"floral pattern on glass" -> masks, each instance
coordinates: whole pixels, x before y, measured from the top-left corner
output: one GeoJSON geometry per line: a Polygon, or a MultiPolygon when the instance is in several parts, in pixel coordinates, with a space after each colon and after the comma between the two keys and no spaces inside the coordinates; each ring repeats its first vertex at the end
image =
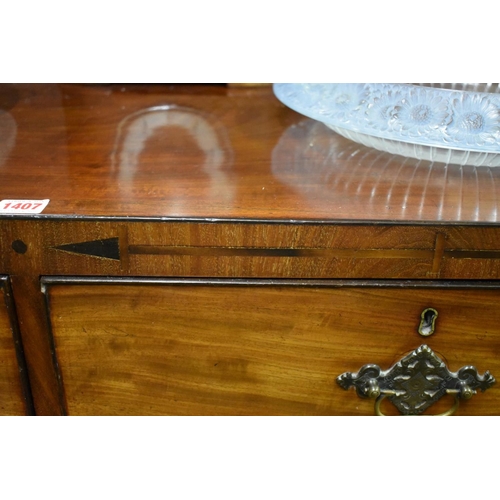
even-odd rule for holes
{"type": "Polygon", "coordinates": [[[407,96],[403,97],[398,115],[398,122],[399,130],[402,136],[415,137],[428,135],[432,137],[438,132],[439,127],[447,126],[451,120],[452,114],[450,110],[449,101],[439,94],[432,94],[421,88],[416,88],[410,90],[407,96]]]}
{"type": "Polygon", "coordinates": [[[354,118],[355,120],[357,115],[362,108],[369,94],[365,84],[324,84],[313,87],[309,83],[305,86],[307,94],[306,100],[309,101],[316,99],[317,113],[325,119],[331,120],[340,123],[349,123],[354,118]],[[335,104],[332,107],[331,103],[335,104]]]}
{"type": "Polygon", "coordinates": [[[457,98],[453,99],[453,119],[446,131],[449,136],[452,143],[461,142],[469,146],[493,144],[500,142],[500,113],[499,109],[492,101],[489,97],[480,95],[466,95],[461,98],[457,98]]]}
{"type": "Polygon", "coordinates": [[[371,89],[371,96],[373,96],[368,103],[365,113],[365,117],[368,127],[382,131],[388,131],[392,130],[397,126],[397,122],[403,96],[400,91],[392,86],[388,85],[381,87],[376,87],[371,89]]]}
{"type": "Polygon", "coordinates": [[[500,94],[491,93],[455,90],[409,84],[364,84],[342,83],[340,84],[275,84],[275,94],[286,104],[301,113],[334,126],[344,126],[350,130],[388,139],[477,151],[500,151],[500,94]]]}

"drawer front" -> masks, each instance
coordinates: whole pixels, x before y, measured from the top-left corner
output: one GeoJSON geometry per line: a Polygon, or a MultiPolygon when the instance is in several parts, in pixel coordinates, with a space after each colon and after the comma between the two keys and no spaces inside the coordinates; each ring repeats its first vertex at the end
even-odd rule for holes
{"type": "MultiPolygon", "coordinates": [[[[466,365],[474,365],[481,374],[487,370],[500,378],[500,289],[466,285],[461,288],[428,284],[366,283],[342,282],[308,283],[211,281],[133,280],[113,282],[94,280],[48,280],[45,284],[57,365],[60,372],[67,411],[70,415],[160,414],[193,415],[369,415],[374,413],[373,401],[359,398],[353,390],[345,391],[335,381],[342,372],[357,372],[364,364],[375,363],[385,370],[406,354],[425,343],[455,371],[466,365]],[[434,334],[425,338],[418,333],[422,311],[430,307],[438,311],[434,334]]],[[[495,386],[460,404],[458,415],[500,415],[500,390],[495,386]]],[[[386,413],[392,413],[392,405],[386,401],[386,413]]],[[[452,404],[444,398],[439,405],[452,404]]]]}
{"type": "Polygon", "coordinates": [[[23,387],[22,380],[26,373],[23,364],[22,355],[21,351],[17,353],[16,349],[20,349],[20,340],[17,336],[17,330],[11,298],[8,292],[8,279],[4,276],[0,276],[0,415],[7,415],[11,416],[24,415],[31,412],[30,396],[27,393],[27,386],[23,387]]]}

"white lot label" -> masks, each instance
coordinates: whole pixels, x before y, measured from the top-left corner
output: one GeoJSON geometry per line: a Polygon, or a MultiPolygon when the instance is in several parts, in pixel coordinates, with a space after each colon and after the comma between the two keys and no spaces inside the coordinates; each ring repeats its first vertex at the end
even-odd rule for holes
{"type": "Polygon", "coordinates": [[[46,207],[50,201],[49,199],[41,200],[7,200],[9,199],[0,201],[0,214],[18,214],[22,215],[37,214],[41,213],[46,207]]]}

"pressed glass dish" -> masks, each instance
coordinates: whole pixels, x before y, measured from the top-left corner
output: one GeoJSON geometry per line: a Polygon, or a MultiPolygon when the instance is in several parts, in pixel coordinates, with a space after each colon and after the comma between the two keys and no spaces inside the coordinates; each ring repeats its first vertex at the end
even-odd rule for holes
{"type": "Polygon", "coordinates": [[[276,97],[287,106],[304,115],[319,121],[341,135],[359,143],[379,150],[414,158],[451,164],[495,167],[500,166],[500,92],[498,84],[409,84],[363,83],[313,84],[276,83],[273,87],[276,97]]]}

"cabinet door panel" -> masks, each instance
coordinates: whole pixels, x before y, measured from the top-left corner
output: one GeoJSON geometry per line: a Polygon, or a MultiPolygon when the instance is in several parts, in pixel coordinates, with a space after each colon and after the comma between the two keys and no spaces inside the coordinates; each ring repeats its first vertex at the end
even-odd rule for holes
{"type": "MultiPolygon", "coordinates": [[[[490,370],[493,375],[500,376],[499,290],[493,289],[402,288],[395,286],[287,286],[270,282],[235,286],[232,282],[203,283],[160,283],[129,280],[129,284],[83,283],[50,284],[47,289],[54,342],[69,414],[273,415],[373,415],[373,401],[359,398],[353,390],[345,391],[336,384],[336,377],[346,371],[358,371],[364,364],[373,363],[387,369],[407,353],[426,343],[455,371],[465,365],[475,365],[480,373],[490,370]],[[434,335],[425,338],[417,334],[422,311],[430,306],[439,312],[434,335]]],[[[500,394],[496,385],[460,405],[459,414],[500,414],[500,394]]],[[[435,408],[452,404],[445,397],[435,408]]]]}

